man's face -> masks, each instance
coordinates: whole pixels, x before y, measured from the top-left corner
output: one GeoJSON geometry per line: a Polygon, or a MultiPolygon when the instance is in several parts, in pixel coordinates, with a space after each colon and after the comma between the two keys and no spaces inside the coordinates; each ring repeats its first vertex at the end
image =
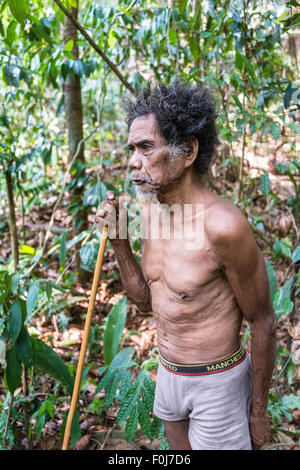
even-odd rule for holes
{"type": "Polygon", "coordinates": [[[132,171],[131,178],[134,183],[137,187],[137,195],[152,195],[168,191],[168,187],[182,175],[185,169],[184,162],[184,158],[181,156],[173,160],[170,155],[170,148],[167,144],[165,139],[160,133],[157,121],[154,114],[148,114],[135,119],[132,123],[129,134],[128,142],[128,146],[132,153],[129,163],[129,166],[132,171]]]}

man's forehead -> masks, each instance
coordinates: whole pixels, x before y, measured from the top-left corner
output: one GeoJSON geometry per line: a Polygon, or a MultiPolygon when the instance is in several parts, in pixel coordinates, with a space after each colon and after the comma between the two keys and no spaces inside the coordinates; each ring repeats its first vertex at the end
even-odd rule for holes
{"type": "Polygon", "coordinates": [[[159,129],[158,127],[158,123],[154,114],[147,114],[134,119],[130,128],[128,140],[128,144],[132,143],[137,140],[138,140],[142,137],[144,139],[156,137],[160,135],[159,129]]]}

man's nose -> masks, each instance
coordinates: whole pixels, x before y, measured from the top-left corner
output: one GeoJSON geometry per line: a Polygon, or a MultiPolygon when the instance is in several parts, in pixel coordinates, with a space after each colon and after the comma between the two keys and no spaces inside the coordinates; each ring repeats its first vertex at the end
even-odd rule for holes
{"type": "Polygon", "coordinates": [[[131,169],[135,169],[140,170],[142,168],[142,164],[141,160],[138,155],[138,153],[136,150],[132,155],[129,161],[129,166],[131,169]]]}

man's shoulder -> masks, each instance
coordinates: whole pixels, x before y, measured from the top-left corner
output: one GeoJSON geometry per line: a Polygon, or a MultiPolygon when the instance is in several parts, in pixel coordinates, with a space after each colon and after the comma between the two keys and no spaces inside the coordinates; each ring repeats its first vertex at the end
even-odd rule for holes
{"type": "Polygon", "coordinates": [[[248,221],[240,209],[231,201],[220,196],[216,195],[213,199],[207,210],[205,213],[205,230],[210,240],[214,245],[235,243],[252,234],[248,221]]]}

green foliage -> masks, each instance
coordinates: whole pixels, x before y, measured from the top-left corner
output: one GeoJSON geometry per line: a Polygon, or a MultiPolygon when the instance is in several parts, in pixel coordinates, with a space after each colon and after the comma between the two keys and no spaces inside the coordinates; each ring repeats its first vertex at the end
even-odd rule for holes
{"type": "Polygon", "coordinates": [[[277,169],[280,173],[288,176],[294,187],[295,192],[295,196],[291,198],[288,202],[292,209],[294,214],[298,214],[300,211],[300,184],[295,176],[299,177],[300,173],[300,163],[295,159],[288,163],[288,165],[282,164],[277,164],[277,169]]]}
{"type": "Polygon", "coordinates": [[[132,440],[137,430],[138,423],[140,425],[142,430],[151,441],[156,437],[160,436],[162,432],[162,422],[155,417],[151,418],[151,414],[153,411],[153,406],[155,390],[154,384],[150,376],[142,369],[135,381],[129,388],[122,399],[120,409],[115,423],[120,424],[126,421],[126,427],[125,427],[127,441],[132,440]]]}
{"type": "Polygon", "coordinates": [[[270,292],[271,299],[273,302],[274,298],[274,297],[278,289],[278,285],[276,275],[274,270],[268,260],[265,261],[268,277],[269,280],[270,292]]]}
{"type": "Polygon", "coordinates": [[[73,385],[73,380],[67,367],[59,356],[46,344],[37,338],[29,334],[26,322],[36,305],[40,287],[37,281],[31,283],[28,289],[26,303],[18,292],[21,287],[19,284],[20,278],[18,275],[10,275],[4,271],[0,271],[0,306],[4,313],[2,320],[1,327],[3,332],[1,337],[7,342],[5,381],[8,388],[12,395],[20,384],[22,372],[22,364],[26,367],[32,367],[55,378],[63,383],[71,393],[73,385]]]}
{"type": "Polygon", "coordinates": [[[17,355],[16,349],[13,345],[9,350],[7,354],[7,360],[5,376],[5,381],[10,392],[13,394],[20,384],[22,372],[22,368],[21,363],[17,355]]]}
{"type": "Polygon", "coordinates": [[[30,285],[26,302],[27,315],[30,316],[36,306],[39,292],[39,282],[35,281],[30,285]]]}
{"type": "Polygon", "coordinates": [[[67,367],[60,357],[48,345],[37,338],[32,337],[32,341],[34,360],[33,364],[35,368],[44,373],[48,373],[51,377],[55,378],[65,384],[71,394],[73,387],[73,380],[71,376],[67,367]]]}
{"type": "Polygon", "coordinates": [[[53,397],[49,397],[47,400],[43,401],[40,407],[33,413],[32,418],[36,420],[34,429],[36,434],[36,438],[39,439],[42,431],[48,419],[50,419],[54,418],[54,402],[53,397]]]}
{"type": "Polygon", "coordinates": [[[158,449],[163,450],[170,450],[169,444],[166,438],[163,438],[161,442],[160,448],[158,449]]]}
{"type": "Polygon", "coordinates": [[[290,411],[296,409],[300,409],[300,397],[293,394],[282,396],[278,396],[273,392],[269,397],[269,401],[267,410],[270,414],[275,425],[280,425],[282,415],[290,421],[292,420],[292,417],[290,411]]]}
{"type": "Polygon", "coordinates": [[[292,277],[287,281],[286,281],[284,285],[279,289],[276,292],[273,299],[273,304],[277,320],[279,320],[283,314],[287,314],[287,315],[292,311],[293,307],[293,303],[290,298],[291,290],[293,283],[293,277],[292,277]]]}
{"type": "Polygon", "coordinates": [[[268,195],[270,190],[270,181],[269,176],[267,171],[264,171],[263,175],[261,175],[260,179],[261,189],[265,198],[267,198],[268,195]]]}
{"type": "Polygon", "coordinates": [[[125,433],[127,441],[133,440],[136,432],[139,423],[142,430],[151,441],[162,433],[161,421],[154,417],[152,418],[155,389],[154,382],[143,367],[133,383],[131,378],[130,369],[138,364],[132,360],[134,353],[134,348],[124,348],[117,351],[120,345],[121,336],[124,328],[126,317],[126,297],[123,297],[111,310],[106,323],[103,338],[103,346],[106,365],[99,372],[104,373],[96,389],[95,394],[99,393],[105,387],[105,404],[108,409],[114,402],[119,403],[120,407],[115,424],[122,425],[125,421],[125,433]],[[105,352],[107,346],[107,352],[105,352]]]}
{"type": "MultiPolygon", "coordinates": [[[[69,444],[71,449],[75,443],[80,439],[81,435],[81,430],[79,421],[80,419],[80,414],[78,410],[79,409],[76,409],[74,415],[73,421],[72,424],[70,442],[69,444]]],[[[63,441],[66,423],[67,421],[68,413],[65,413],[63,421],[63,424],[61,428],[61,441],[63,441]]]]}
{"type": "Polygon", "coordinates": [[[300,259],[300,246],[298,246],[293,252],[292,257],[292,261],[293,263],[297,263],[300,259]]]}
{"type": "Polygon", "coordinates": [[[28,5],[26,1],[24,0],[8,0],[8,4],[11,11],[11,12],[16,19],[19,23],[23,23],[25,20],[27,13],[28,9],[28,5]]]}
{"type": "Polygon", "coordinates": [[[103,348],[105,364],[109,365],[116,354],[120,341],[121,337],[125,324],[127,312],[127,299],[124,295],[113,307],[108,315],[104,332],[103,341],[103,348]]]}

